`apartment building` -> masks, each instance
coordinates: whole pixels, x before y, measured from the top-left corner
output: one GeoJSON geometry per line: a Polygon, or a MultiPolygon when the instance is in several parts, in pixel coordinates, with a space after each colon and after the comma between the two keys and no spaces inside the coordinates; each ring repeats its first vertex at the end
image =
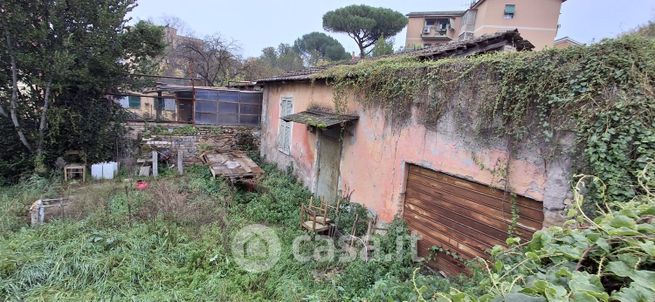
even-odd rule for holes
{"type": "Polygon", "coordinates": [[[562,3],[567,0],[477,0],[471,4],[469,9],[461,11],[440,11],[412,12],[407,15],[409,19],[405,47],[409,49],[428,47],[456,40],[464,40],[492,33],[518,29],[522,37],[529,41],[535,46],[535,51],[548,47],[552,47],[559,27],[558,22],[562,3]]]}
{"type": "MultiPolygon", "coordinates": [[[[164,27],[164,40],[167,46],[161,65],[160,75],[170,77],[196,77],[190,74],[191,72],[188,61],[189,51],[189,47],[202,48],[204,41],[201,39],[182,35],[178,35],[177,29],[169,26],[164,27]]],[[[171,79],[163,81],[169,84],[189,84],[187,82],[174,81],[171,79]]]]}

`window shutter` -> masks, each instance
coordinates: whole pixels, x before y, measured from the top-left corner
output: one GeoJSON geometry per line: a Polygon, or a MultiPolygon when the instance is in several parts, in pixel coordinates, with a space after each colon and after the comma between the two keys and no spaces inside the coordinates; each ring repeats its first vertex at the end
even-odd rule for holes
{"type": "Polygon", "coordinates": [[[141,98],[138,96],[129,96],[128,99],[129,104],[129,108],[131,108],[136,109],[141,107],[141,98]]]}
{"type": "Polygon", "coordinates": [[[507,15],[514,15],[515,13],[515,5],[511,4],[507,4],[505,7],[505,12],[503,12],[507,15]]]}
{"type": "MultiPolygon", "coordinates": [[[[278,148],[283,152],[289,155],[290,151],[291,137],[290,138],[291,132],[291,122],[287,122],[283,120],[280,120],[280,124],[278,136],[278,148]]],[[[286,98],[281,100],[280,107],[280,117],[283,117],[292,113],[292,100],[286,98]]]]}

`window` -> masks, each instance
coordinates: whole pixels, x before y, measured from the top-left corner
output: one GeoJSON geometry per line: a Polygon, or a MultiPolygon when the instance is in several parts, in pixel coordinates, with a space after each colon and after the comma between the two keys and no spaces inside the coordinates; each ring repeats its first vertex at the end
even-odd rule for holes
{"type": "Polygon", "coordinates": [[[428,48],[432,46],[430,43],[425,43],[423,46],[424,48],[428,48]]]}
{"type": "Polygon", "coordinates": [[[237,91],[221,91],[218,95],[218,115],[218,124],[225,125],[234,125],[239,124],[239,101],[240,93],[237,91]]]}
{"type": "Polygon", "coordinates": [[[128,96],[128,100],[129,108],[132,109],[140,109],[141,105],[141,97],[137,96],[128,96]]]}
{"type": "Polygon", "coordinates": [[[258,92],[239,92],[239,124],[244,125],[248,125],[255,126],[259,125],[261,113],[262,94],[258,92]]]}
{"type": "Polygon", "coordinates": [[[170,111],[176,111],[177,104],[175,99],[167,98],[158,98],[160,97],[156,98],[157,110],[170,111]]]}
{"type": "Polygon", "coordinates": [[[513,4],[506,4],[505,7],[504,14],[504,18],[507,19],[513,19],[515,14],[516,6],[513,4]]]}
{"type": "Polygon", "coordinates": [[[425,23],[422,34],[429,34],[431,30],[431,29],[434,25],[436,20],[434,19],[427,19],[426,18],[425,23]]]}
{"type": "Polygon", "coordinates": [[[129,108],[129,101],[127,96],[120,96],[117,100],[121,107],[124,108],[129,108]]]}
{"type": "Polygon", "coordinates": [[[437,26],[439,31],[442,32],[447,31],[450,26],[450,20],[448,19],[440,19],[438,20],[438,24],[437,26]]]}
{"type": "Polygon", "coordinates": [[[195,113],[196,117],[195,118],[197,123],[202,124],[217,124],[217,101],[213,100],[197,100],[195,104],[195,113]]]}
{"type": "MultiPolygon", "coordinates": [[[[288,155],[290,154],[291,140],[291,131],[292,123],[280,119],[279,131],[278,136],[278,149],[282,152],[288,155]]],[[[280,104],[280,118],[292,114],[293,110],[292,97],[282,97],[280,104]]]]}
{"type": "Polygon", "coordinates": [[[168,111],[176,111],[176,103],[175,99],[170,99],[168,98],[163,100],[163,110],[168,111]]]}
{"type": "Polygon", "coordinates": [[[220,90],[196,89],[195,100],[195,121],[200,124],[223,125],[235,125],[258,126],[260,121],[261,116],[262,92],[251,92],[231,90],[220,90]]]}

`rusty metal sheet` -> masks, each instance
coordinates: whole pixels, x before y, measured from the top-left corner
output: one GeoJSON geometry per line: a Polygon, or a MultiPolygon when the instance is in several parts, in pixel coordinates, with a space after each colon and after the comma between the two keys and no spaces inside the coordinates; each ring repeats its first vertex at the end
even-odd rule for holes
{"type": "MultiPolygon", "coordinates": [[[[475,257],[488,258],[490,248],[496,245],[504,245],[507,238],[507,232],[512,220],[512,203],[510,195],[501,190],[417,166],[411,165],[408,172],[403,217],[412,231],[416,231],[421,237],[418,246],[419,256],[428,256],[431,246],[438,246],[461,255],[465,259],[471,259],[475,257]]],[[[529,240],[534,232],[542,227],[543,219],[543,211],[541,202],[517,195],[516,200],[519,216],[515,234],[524,240],[529,240]]],[[[450,256],[440,253],[429,265],[438,269],[449,275],[457,274],[468,271],[464,265],[450,256]]]]}

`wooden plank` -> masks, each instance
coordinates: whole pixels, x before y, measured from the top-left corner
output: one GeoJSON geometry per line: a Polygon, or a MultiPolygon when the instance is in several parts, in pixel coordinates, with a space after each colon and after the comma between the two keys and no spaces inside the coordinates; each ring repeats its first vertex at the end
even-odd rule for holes
{"type": "MultiPolygon", "coordinates": [[[[494,197],[500,200],[506,200],[506,193],[502,190],[470,181],[434,171],[413,165],[409,170],[410,174],[421,175],[433,180],[452,185],[456,187],[469,189],[467,190],[475,192],[491,197],[494,197]]],[[[538,210],[541,210],[541,202],[533,200],[523,197],[522,203],[525,203],[525,206],[538,210]]],[[[521,195],[516,197],[522,197],[521,195]]]]}
{"type": "MultiPolygon", "coordinates": [[[[437,253],[439,254],[434,255],[432,260],[426,264],[434,269],[439,270],[443,272],[447,275],[454,275],[464,273],[468,271],[464,265],[450,256],[442,253],[437,253]]],[[[430,254],[430,249],[434,244],[427,242],[418,242],[419,256],[422,257],[426,257],[430,254]]]]}
{"type": "Polygon", "coordinates": [[[459,239],[458,243],[463,243],[473,248],[478,248],[482,253],[491,248],[495,245],[503,243],[502,240],[498,240],[491,237],[482,232],[480,232],[461,222],[456,221],[448,217],[444,214],[440,214],[435,216],[428,212],[416,207],[409,205],[406,209],[413,217],[415,219],[426,225],[430,225],[433,229],[443,229],[444,233],[451,237],[458,234],[459,239]]]}
{"type": "MultiPolygon", "coordinates": [[[[453,209],[443,210],[443,213],[449,217],[458,221],[463,222],[472,227],[476,230],[503,242],[507,239],[507,230],[510,223],[496,220],[490,217],[478,214],[479,213],[461,211],[455,208],[453,209]]],[[[409,203],[408,206],[414,206],[433,215],[438,215],[436,212],[449,207],[452,207],[452,204],[445,203],[432,205],[418,199],[408,196],[406,200],[409,203]]],[[[533,233],[520,227],[517,227],[518,235],[526,240],[533,233]]]]}
{"type": "MultiPolygon", "coordinates": [[[[454,177],[441,174],[426,175],[425,173],[410,173],[409,177],[427,184],[440,188],[448,190],[469,196],[474,196],[477,198],[481,198],[493,204],[497,201],[500,204],[506,204],[511,205],[510,195],[501,190],[489,187],[482,189],[482,185],[470,182],[469,181],[470,186],[461,185],[468,183],[462,180],[452,181],[454,177]]],[[[537,201],[532,200],[522,196],[517,196],[517,204],[522,207],[533,210],[536,212],[542,211],[542,203],[537,201]]]]}
{"type": "MultiPolygon", "coordinates": [[[[419,256],[427,255],[431,247],[436,245],[459,254],[467,260],[476,257],[489,258],[488,251],[493,245],[504,245],[508,228],[512,222],[512,205],[511,196],[500,190],[413,165],[409,166],[403,216],[411,229],[421,235],[422,239],[418,242],[419,256]]],[[[523,239],[528,240],[534,232],[542,227],[543,217],[542,203],[522,196],[517,196],[516,201],[519,213],[519,219],[516,229],[516,234],[523,239]]],[[[447,274],[456,274],[467,271],[458,260],[441,253],[428,265],[437,267],[447,274]]]]}
{"type": "MultiPolygon", "coordinates": [[[[485,208],[483,212],[480,208],[474,207],[474,202],[466,199],[462,199],[455,196],[448,195],[444,195],[437,197],[431,197],[432,195],[420,190],[412,189],[407,191],[406,195],[406,199],[416,200],[412,203],[423,204],[424,208],[433,205],[441,207],[445,207],[452,211],[462,215],[468,215],[475,219],[480,220],[500,230],[506,230],[507,225],[511,223],[511,213],[505,212],[490,208],[485,208]]],[[[533,226],[529,229],[534,233],[535,228],[540,226],[540,224],[524,219],[519,219],[528,226],[533,226]]]]}
{"type": "MultiPolygon", "coordinates": [[[[497,208],[488,207],[484,205],[477,204],[476,201],[459,197],[455,195],[447,194],[432,190],[427,190],[412,184],[408,186],[406,197],[412,196],[427,203],[441,204],[443,206],[447,206],[453,209],[453,211],[467,212],[472,216],[485,216],[498,222],[494,223],[501,228],[504,228],[498,223],[511,223],[511,218],[512,214],[510,208],[504,211],[497,208]]],[[[521,215],[521,212],[519,208],[519,222],[528,227],[533,232],[541,228],[541,222],[535,221],[535,220],[521,215]]]]}
{"type": "Polygon", "coordinates": [[[415,204],[408,203],[407,206],[429,217],[443,217],[444,221],[440,223],[446,224],[451,221],[459,225],[464,225],[467,229],[471,229],[472,232],[485,236],[494,238],[497,241],[504,241],[507,235],[506,230],[498,229],[492,227],[474,219],[473,217],[461,214],[451,211],[446,208],[433,205],[415,204]]]}
{"type": "MultiPolygon", "coordinates": [[[[504,201],[496,198],[490,198],[486,195],[482,194],[477,194],[476,192],[456,187],[438,180],[428,180],[419,176],[410,174],[408,178],[408,184],[411,184],[415,187],[421,187],[419,189],[428,193],[449,195],[459,197],[463,199],[474,201],[477,206],[475,207],[480,207],[484,206],[493,209],[511,214],[511,202],[509,194],[504,201]]],[[[526,203],[521,199],[528,199],[517,196],[517,204],[519,211],[519,216],[536,222],[541,228],[540,223],[543,219],[543,210],[526,206],[526,203]]]]}
{"type": "Polygon", "coordinates": [[[414,226],[416,230],[423,230],[419,233],[427,238],[431,238],[442,243],[446,243],[456,251],[458,250],[464,254],[466,254],[470,257],[486,257],[486,251],[494,245],[482,241],[478,241],[478,239],[454,229],[447,225],[439,223],[429,217],[424,216],[410,209],[407,209],[408,216],[413,221],[407,224],[414,226]]]}
{"type": "MultiPolygon", "coordinates": [[[[497,207],[487,207],[477,204],[480,200],[472,200],[459,197],[454,194],[446,194],[446,191],[441,192],[432,188],[426,188],[415,184],[418,182],[412,182],[410,177],[408,184],[407,197],[413,196],[429,203],[441,203],[442,207],[445,203],[450,203],[450,209],[456,211],[455,207],[462,208],[462,210],[472,211],[471,216],[478,216],[483,215],[501,222],[511,223],[511,209],[500,209],[497,207]]],[[[520,211],[522,210],[519,206],[519,222],[530,234],[542,227],[543,218],[537,221],[533,218],[527,217],[520,211]]],[[[542,212],[540,216],[544,217],[542,212]]],[[[498,227],[500,225],[494,224],[498,227]]]]}
{"type": "Polygon", "coordinates": [[[428,245],[421,249],[419,255],[426,256],[425,252],[433,246],[438,246],[450,250],[457,251],[464,257],[468,259],[479,257],[487,258],[484,252],[464,246],[464,248],[460,248],[458,243],[456,242],[457,238],[451,238],[442,233],[427,230],[428,226],[420,224],[416,222],[408,222],[408,226],[415,231],[421,236],[421,240],[418,241],[419,244],[426,244],[428,245]]]}

